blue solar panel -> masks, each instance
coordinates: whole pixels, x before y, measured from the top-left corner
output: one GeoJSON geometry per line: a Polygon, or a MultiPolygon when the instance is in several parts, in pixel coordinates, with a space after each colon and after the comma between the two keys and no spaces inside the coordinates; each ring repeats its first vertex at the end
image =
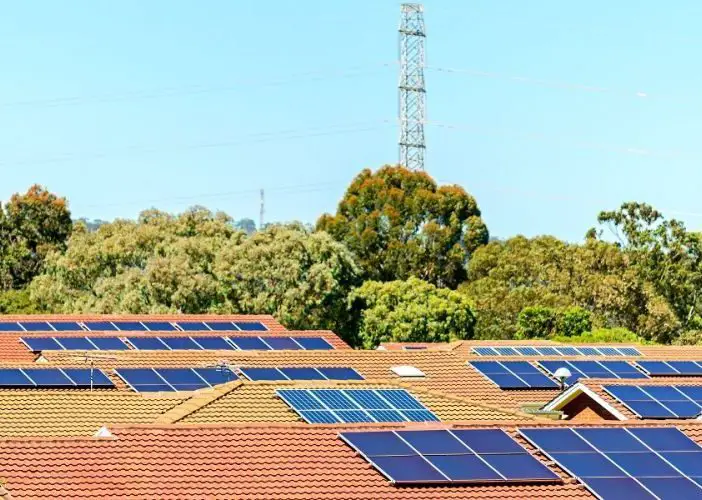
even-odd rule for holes
{"type": "Polygon", "coordinates": [[[321,367],[317,369],[327,378],[331,380],[364,380],[363,376],[358,373],[355,369],[347,367],[321,367]]]}
{"type": "Polygon", "coordinates": [[[240,369],[241,373],[250,380],[255,381],[263,381],[267,380],[270,381],[289,380],[281,371],[276,368],[269,368],[247,367],[240,369]]]}
{"type": "Polygon", "coordinates": [[[696,400],[695,396],[687,394],[690,386],[667,386],[661,385],[627,386],[610,385],[602,387],[638,416],[642,418],[656,418],[660,419],[671,418],[694,418],[702,414],[702,400],[696,400]]]}
{"type": "Polygon", "coordinates": [[[524,356],[537,356],[539,355],[538,351],[534,348],[529,346],[526,346],[522,347],[515,347],[515,350],[520,354],[524,356]]]}
{"type": "Polygon", "coordinates": [[[118,330],[127,332],[134,331],[146,331],[146,327],[142,323],[138,321],[111,321],[116,326],[118,330]]]}
{"type": "Polygon", "coordinates": [[[20,320],[20,324],[26,331],[49,332],[54,331],[51,327],[48,322],[44,321],[26,322],[20,320]]]}
{"type": "Polygon", "coordinates": [[[191,391],[211,386],[195,372],[191,369],[187,368],[159,368],[155,370],[163,379],[177,391],[191,391]]]}
{"type": "Polygon", "coordinates": [[[236,331],[240,330],[231,322],[213,321],[206,321],[205,323],[211,330],[216,331],[236,331]]]}
{"type": "Polygon", "coordinates": [[[303,418],[306,422],[310,423],[329,424],[342,422],[331,411],[327,410],[310,410],[306,411],[300,411],[298,412],[303,418]]]}
{"type": "Polygon", "coordinates": [[[625,361],[599,361],[602,365],[617,376],[621,378],[634,379],[649,378],[630,363],[625,361]]]}
{"type": "Polygon", "coordinates": [[[128,350],[129,348],[120,338],[116,337],[88,337],[93,344],[100,350],[128,350]]]}
{"type": "Polygon", "coordinates": [[[180,321],[176,323],[181,330],[188,331],[211,331],[203,322],[180,322],[180,321]]]}
{"type": "Polygon", "coordinates": [[[559,477],[541,463],[504,432],[499,430],[462,430],[459,436],[456,431],[442,430],[351,432],[344,432],[339,436],[392,482],[400,484],[445,483],[473,483],[542,482],[558,481],[559,477]],[[467,442],[484,443],[489,436],[495,437],[501,446],[489,448],[498,451],[480,452],[469,446],[467,442]]]}
{"type": "Polygon", "coordinates": [[[89,331],[117,331],[118,329],[111,322],[103,321],[86,321],[82,322],[89,331]]]}
{"type": "Polygon", "coordinates": [[[29,379],[21,370],[17,369],[0,368],[0,387],[35,387],[34,382],[29,379]]]}
{"type": "Polygon", "coordinates": [[[22,370],[26,376],[35,383],[36,387],[73,387],[74,383],[62,372],[58,369],[54,368],[44,368],[40,369],[32,368],[26,368],[22,370]]]}
{"type": "Polygon", "coordinates": [[[202,350],[202,347],[196,343],[191,338],[187,337],[159,337],[160,340],[172,350],[202,350]]]}
{"type": "Polygon", "coordinates": [[[243,331],[267,331],[268,329],[260,322],[250,322],[234,321],[234,325],[243,331]]]}
{"type": "Polygon", "coordinates": [[[637,362],[638,366],[648,374],[652,376],[698,376],[702,375],[702,362],[688,361],[650,361],[646,360],[637,362]]]}
{"type": "MultiPolygon", "coordinates": [[[[560,352],[553,347],[543,346],[544,347],[540,346],[536,348],[539,353],[546,356],[560,356],[561,354],[560,352]]],[[[576,353],[577,355],[577,350],[576,353]]]]}
{"type": "Polygon", "coordinates": [[[580,356],[581,354],[576,348],[567,346],[559,346],[557,349],[557,353],[560,353],[561,355],[568,356],[580,356]]]}
{"type": "Polygon", "coordinates": [[[438,421],[436,416],[404,390],[394,389],[377,390],[369,389],[278,389],[279,396],[304,418],[309,418],[301,413],[307,410],[324,410],[329,411],[342,421],[351,422],[355,415],[359,416],[356,422],[400,422],[413,421],[417,422],[438,421]],[[338,411],[347,412],[342,414],[338,411]]]}
{"type": "Polygon", "coordinates": [[[582,355],[589,356],[598,356],[601,354],[600,353],[596,348],[592,347],[578,347],[577,349],[582,355]]]}
{"type": "Polygon", "coordinates": [[[623,355],[630,356],[641,356],[641,352],[637,349],[632,347],[618,347],[618,349],[623,355]]]}
{"type": "Polygon", "coordinates": [[[126,339],[135,349],[142,350],[171,350],[157,337],[127,337],[126,339]]]}
{"type": "Polygon", "coordinates": [[[501,388],[506,389],[547,388],[557,388],[558,384],[548,377],[535,367],[529,363],[522,361],[504,361],[500,362],[492,361],[472,361],[472,365],[501,388]]]}
{"type": "Polygon", "coordinates": [[[97,350],[97,347],[85,337],[53,337],[64,349],[69,350],[97,350]]]}
{"type": "Polygon", "coordinates": [[[702,490],[695,472],[702,471],[702,448],[676,428],[598,428],[542,429],[520,429],[522,435],[563,468],[582,482],[599,498],[702,498],[702,490]],[[567,431],[573,434],[568,438],[567,431]]]}
{"type": "Polygon", "coordinates": [[[238,376],[228,368],[220,367],[214,368],[196,368],[193,370],[212,386],[233,381],[238,379],[238,376]]]}
{"type": "Polygon", "coordinates": [[[520,453],[524,451],[523,447],[516,442],[502,430],[498,429],[474,429],[469,430],[453,430],[453,434],[475,452],[480,454],[499,453],[520,453]]]}
{"type": "Polygon", "coordinates": [[[174,325],[169,322],[163,321],[144,321],[140,323],[142,323],[148,330],[153,331],[175,331],[177,330],[174,325]]]}
{"type": "Polygon", "coordinates": [[[169,385],[151,368],[121,368],[114,371],[121,378],[133,389],[138,392],[150,392],[171,391],[175,390],[169,385]]]}
{"type": "Polygon", "coordinates": [[[335,349],[324,338],[318,337],[291,337],[306,350],[330,350],[335,349]]]}
{"type": "Polygon", "coordinates": [[[20,339],[30,350],[34,352],[38,352],[47,350],[63,350],[63,348],[54,338],[50,337],[24,337],[20,339]]]}
{"type": "Polygon", "coordinates": [[[482,356],[536,356],[540,355],[545,356],[606,356],[610,357],[633,356],[639,356],[642,354],[635,348],[629,347],[607,346],[531,346],[510,345],[512,346],[483,346],[473,347],[473,352],[482,356]]]}
{"type": "Polygon", "coordinates": [[[672,360],[667,363],[678,371],[681,375],[690,376],[697,376],[702,375],[702,365],[696,362],[692,361],[672,361],[672,360]]]}
{"type": "Polygon", "coordinates": [[[191,337],[196,343],[206,350],[235,350],[235,347],[231,344],[223,337],[201,337],[191,337]]]}
{"type": "Polygon", "coordinates": [[[299,344],[289,337],[265,337],[265,342],[274,350],[301,350],[302,348],[299,344]]]}
{"type": "Polygon", "coordinates": [[[678,375],[679,373],[665,361],[650,361],[646,360],[644,361],[638,361],[637,364],[643,370],[647,373],[652,376],[659,376],[678,375]]]}
{"type": "Polygon", "coordinates": [[[0,322],[0,332],[22,332],[25,331],[21,328],[17,322],[0,322]]]}
{"type": "Polygon", "coordinates": [[[267,345],[258,337],[229,337],[229,340],[238,348],[242,350],[271,350],[271,348],[267,345]]]}
{"type": "Polygon", "coordinates": [[[326,380],[326,377],[316,369],[311,367],[284,367],[279,370],[288,378],[292,380],[326,380]]]}
{"type": "Polygon", "coordinates": [[[110,388],[115,387],[113,383],[105,373],[101,369],[79,368],[63,368],[62,371],[74,382],[76,387],[87,388],[93,387],[96,388],[110,388]]]}
{"type": "Polygon", "coordinates": [[[476,354],[483,356],[491,356],[498,355],[496,351],[493,348],[489,347],[474,347],[473,350],[476,354]]]}
{"type": "Polygon", "coordinates": [[[495,347],[494,350],[496,350],[499,355],[504,356],[511,356],[520,355],[518,351],[511,347],[495,347]]]}
{"type": "Polygon", "coordinates": [[[618,378],[618,377],[597,361],[575,360],[568,363],[581,373],[590,378],[618,378]]]}
{"type": "Polygon", "coordinates": [[[83,330],[80,325],[76,322],[57,322],[51,321],[50,324],[56,331],[74,331],[79,332],[83,330]]]}

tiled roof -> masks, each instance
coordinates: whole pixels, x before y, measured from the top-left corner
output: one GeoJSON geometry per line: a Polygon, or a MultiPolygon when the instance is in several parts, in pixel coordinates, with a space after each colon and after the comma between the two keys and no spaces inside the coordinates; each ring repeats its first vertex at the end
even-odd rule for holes
{"type": "Polygon", "coordinates": [[[396,383],[370,380],[347,382],[234,382],[227,384],[228,390],[217,389],[212,394],[204,391],[171,410],[158,419],[156,423],[226,423],[249,422],[297,422],[301,421],[297,414],[286,403],[276,396],[276,389],[281,388],[403,388],[408,390],[443,421],[498,421],[525,420],[527,416],[489,406],[475,401],[416,388],[410,383],[396,383]]]}
{"type": "Polygon", "coordinates": [[[352,499],[356,500],[492,498],[511,499],[592,498],[590,494],[573,479],[561,472],[564,483],[536,484],[395,487],[338,438],[340,426],[283,425],[267,424],[239,426],[210,426],[118,427],[111,429],[115,437],[103,439],[23,440],[0,441],[4,456],[3,469],[9,491],[17,498],[47,498],[98,499],[113,497],[136,499],[158,498],[267,499],[305,500],[314,499],[352,499]]]}
{"type": "MultiPolygon", "coordinates": [[[[152,423],[162,414],[174,406],[181,403],[185,395],[173,395],[155,398],[134,393],[104,390],[96,391],[68,390],[0,390],[0,437],[47,436],[92,436],[101,426],[111,424],[152,423]]],[[[2,476],[2,468],[0,464],[0,476],[2,476]]]]}

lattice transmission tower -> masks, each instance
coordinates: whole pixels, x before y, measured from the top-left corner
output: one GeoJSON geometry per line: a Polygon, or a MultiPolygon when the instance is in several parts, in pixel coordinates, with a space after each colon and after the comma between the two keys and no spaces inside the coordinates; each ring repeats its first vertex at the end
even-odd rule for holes
{"type": "Polygon", "coordinates": [[[399,113],[400,129],[399,152],[399,164],[413,170],[424,170],[425,142],[424,132],[426,95],[424,74],[425,60],[425,28],[422,4],[407,3],[401,5],[401,18],[399,32],[400,77],[399,84],[399,113]]]}

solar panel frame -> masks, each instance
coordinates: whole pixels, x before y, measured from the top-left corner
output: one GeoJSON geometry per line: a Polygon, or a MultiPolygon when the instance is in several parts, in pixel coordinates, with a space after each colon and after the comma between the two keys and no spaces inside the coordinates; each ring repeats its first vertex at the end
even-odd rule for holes
{"type": "Polygon", "coordinates": [[[87,337],[54,337],[54,340],[65,350],[99,350],[97,346],[90,341],[87,337]]]}
{"type": "Polygon", "coordinates": [[[300,345],[303,349],[308,350],[333,350],[335,349],[327,340],[322,337],[289,337],[300,345]]]}
{"type": "Polygon", "coordinates": [[[36,387],[58,387],[62,388],[71,387],[75,387],[75,383],[63,372],[57,368],[24,368],[22,371],[26,377],[27,377],[34,383],[36,387]]]}
{"type": "Polygon", "coordinates": [[[120,331],[112,322],[108,321],[84,321],[83,324],[88,331],[120,331]]]}
{"type": "Polygon", "coordinates": [[[494,356],[498,355],[497,351],[496,351],[491,347],[487,347],[479,346],[477,347],[473,347],[473,352],[481,356],[494,356]]]}
{"type": "Polygon", "coordinates": [[[204,321],[203,323],[208,326],[210,330],[215,331],[219,331],[234,332],[241,331],[233,322],[229,321],[204,321]]]}
{"type": "Polygon", "coordinates": [[[107,336],[103,337],[90,337],[89,335],[88,339],[96,346],[98,350],[106,351],[125,350],[129,350],[129,346],[119,337],[111,337],[107,336]]]}
{"type": "Polygon", "coordinates": [[[241,331],[267,331],[269,330],[262,322],[258,321],[233,321],[233,324],[241,331]]]}
{"type": "Polygon", "coordinates": [[[125,321],[119,320],[117,321],[112,321],[112,323],[119,331],[126,332],[140,332],[149,331],[146,327],[142,322],[138,321],[125,321]]]}
{"type": "Polygon", "coordinates": [[[702,401],[698,401],[688,395],[685,390],[672,385],[621,386],[617,385],[604,385],[603,389],[640,418],[653,419],[668,419],[675,418],[684,419],[695,418],[702,413],[702,401]]]}
{"type": "Polygon", "coordinates": [[[64,332],[68,331],[71,332],[75,331],[76,332],[85,331],[78,322],[68,321],[59,321],[55,322],[50,320],[49,323],[55,331],[64,332]]]}
{"type": "Polygon", "coordinates": [[[22,337],[18,340],[23,344],[32,352],[55,351],[66,350],[52,337],[22,337]]]}
{"type": "Polygon", "coordinates": [[[364,378],[356,369],[349,367],[317,367],[317,370],[321,372],[327,379],[332,380],[364,380],[364,378]]]}
{"type": "Polygon", "coordinates": [[[238,350],[235,346],[229,342],[227,337],[207,336],[192,336],[191,339],[204,350],[238,350]]]}
{"type": "Polygon", "coordinates": [[[30,332],[52,332],[56,331],[49,325],[48,321],[19,321],[19,323],[25,331],[30,332]]]}
{"type": "Polygon", "coordinates": [[[212,331],[212,329],[207,326],[204,322],[198,321],[179,321],[174,324],[183,331],[205,332],[212,331]]]}
{"type": "Polygon", "coordinates": [[[174,326],[174,324],[168,321],[142,321],[141,323],[145,326],[148,331],[163,332],[168,332],[179,331],[179,329],[174,326]]]}
{"type": "Polygon", "coordinates": [[[483,375],[502,389],[554,389],[558,388],[558,384],[532,364],[525,361],[471,361],[470,364],[483,375]]]}
{"type": "Polygon", "coordinates": [[[277,368],[259,367],[243,367],[238,370],[249,380],[252,381],[284,381],[291,380],[282,372],[277,368]]]}
{"type": "Polygon", "coordinates": [[[182,392],[192,391],[212,386],[196,372],[189,368],[168,368],[158,368],[154,369],[156,373],[168,383],[172,387],[177,391],[182,392]]]}
{"type": "Polygon", "coordinates": [[[328,378],[314,367],[279,367],[279,371],[289,379],[292,380],[328,380],[328,378]]]}
{"type": "Polygon", "coordinates": [[[120,377],[130,388],[136,392],[173,392],[176,390],[167,382],[152,368],[116,368],[113,372],[120,377]]]}
{"type": "Polygon", "coordinates": [[[264,340],[259,337],[228,337],[228,340],[240,350],[254,350],[265,351],[272,350],[270,346],[264,342],[264,340]]]}
{"type": "Polygon", "coordinates": [[[205,381],[212,386],[214,386],[240,379],[231,369],[221,367],[207,367],[205,368],[194,368],[193,370],[205,381]]]}
{"type": "Polygon", "coordinates": [[[265,343],[270,346],[272,350],[303,350],[303,347],[293,339],[290,337],[265,337],[265,343]]]}
{"type": "Polygon", "coordinates": [[[20,326],[18,322],[0,322],[0,332],[24,332],[27,330],[25,330],[20,326]]]}
{"type": "Polygon", "coordinates": [[[137,350],[152,351],[164,351],[162,350],[170,351],[171,349],[165,344],[162,341],[159,337],[149,337],[145,336],[143,337],[125,337],[125,341],[131,345],[133,349],[137,350]]]}
{"type": "Polygon", "coordinates": [[[15,368],[0,368],[0,387],[36,387],[36,385],[21,369],[15,368]]]}
{"type": "Polygon", "coordinates": [[[179,337],[158,337],[160,341],[164,343],[170,350],[188,350],[192,351],[203,350],[201,346],[194,341],[191,337],[177,336],[179,337]]]}

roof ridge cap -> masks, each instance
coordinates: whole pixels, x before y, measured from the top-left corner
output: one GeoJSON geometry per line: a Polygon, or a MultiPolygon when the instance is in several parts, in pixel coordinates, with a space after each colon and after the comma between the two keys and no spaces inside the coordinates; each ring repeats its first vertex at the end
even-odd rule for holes
{"type": "Polygon", "coordinates": [[[166,424],[174,424],[180,420],[212,403],[227,394],[244,385],[239,379],[228,383],[222,384],[196,394],[168,410],[156,418],[152,423],[157,425],[166,424]]]}

